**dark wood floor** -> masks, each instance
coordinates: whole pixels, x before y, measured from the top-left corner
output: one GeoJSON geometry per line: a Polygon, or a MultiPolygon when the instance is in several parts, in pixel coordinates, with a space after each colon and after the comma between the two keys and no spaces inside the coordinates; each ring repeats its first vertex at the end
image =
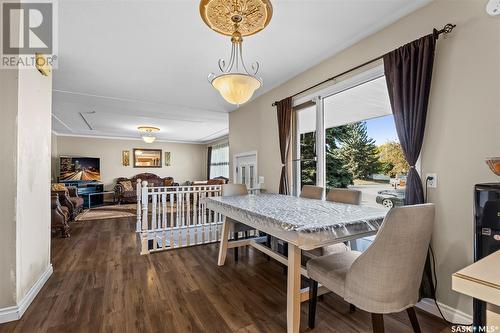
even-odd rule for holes
{"type": "MultiPolygon", "coordinates": [[[[110,220],[81,222],[72,225],[71,232],[72,237],[68,239],[52,239],[52,259],[54,273],[26,312],[20,321],[0,325],[0,332],[286,332],[286,278],[280,265],[272,261],[268,262],[262,254],[251,249],[240,251],[240,262],[234,263],[232,256],[228,257],[227,264],[221,268],[216,267],[217,245],[200,246],[143,256],[139,255],[134,228],[136,222],[132,219],[116,219],[110,220]]],[[[332,295],[326,295],[323,302],[318,303],[316,330],[307,330],[307,302],[302,304],[301,332],[371,332],[370,316],[362,310],[350,315],[346,303],[332,295]]],[[[437,317],[418,311],[418,315],[423,332],[450,332],[449,328],[437,317]]],[[[386,332],[413,332],[405,313],[385,317],[386,332]]]]}

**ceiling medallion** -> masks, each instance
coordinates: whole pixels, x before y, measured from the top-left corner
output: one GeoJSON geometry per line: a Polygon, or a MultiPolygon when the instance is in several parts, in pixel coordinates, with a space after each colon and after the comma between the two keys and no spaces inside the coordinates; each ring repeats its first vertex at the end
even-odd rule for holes
{"type": "Polygon", "coordinates": [[[264,29],[269,23],[271,19],[273,11],[272,6],[269,0],[201,0],[199,8],[202,19],[211,29],[223,35],[232,36],[234,31],[235,24],[237,24],[239,33],[244,37],[252,35],[264,29]]]}
{"type": "Polygon", "coordinates": [[[269,0],[201,0],[200,5],[200,12],[203,19],[208,26],[214,30],[224,35],[230,35],[232,45],[231,54],[228,63],[223,59],[219,59],[219,68],[221,72],[218,74],[213,73],[209,74],[208,79],[214,88],[218,90],[222,97],[231,104],[240,105],[247,102],[252,97],[254,92],[262,85],[262,79],[257,76],[259,69],[259,62],[252,63],[250,67],[246,67],[243,57],[242,48],[243,36],[248,36],[256,33],[267,26],[272,16],[272,7],[269,0]]]}

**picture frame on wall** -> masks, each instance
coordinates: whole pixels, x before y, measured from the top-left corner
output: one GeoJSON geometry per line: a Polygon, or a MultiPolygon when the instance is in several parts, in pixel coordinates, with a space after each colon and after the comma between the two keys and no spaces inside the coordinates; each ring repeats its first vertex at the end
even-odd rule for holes
{"type": "Polygon", "coordinates": [[[151,149],[133,148],[133,156],[134,160],[133,165],[134,168],[162,168],[162,149],[151,149]]]}
{"type": "Polygon", "coordinates": [[[129,166],[130,164],[130,151],[126,150],[123,150],[122,153],[122,165],[125,166],[129,166]]]}
{"type": "Polygon", "coordinates": [[[165,152],[165,159],[164,157],[165,162],[165,166],[171,166],[171,152],[165,152]]]}

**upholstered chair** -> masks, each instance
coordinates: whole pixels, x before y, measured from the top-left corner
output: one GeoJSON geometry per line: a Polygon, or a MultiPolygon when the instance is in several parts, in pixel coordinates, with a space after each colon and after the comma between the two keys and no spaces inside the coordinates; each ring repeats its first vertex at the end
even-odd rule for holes
{"type": "Polygon", "coordinates": [[[83,211],[84,199],[78,195],[78,191],[77,187],[73,186],[67,186],[67,187],[69,198],[73,206],[73,218],[74,218],[83,211]]]}
{"type": "MultiPolygon", "coordinates": [[[[347,204],[359,205],[361,202],[361,191],[348,189],[340,189],[334,188],[329,191],[327,195],[325,200],[328,201],[347,204]]],[[[329,245],[310,252],[311,253],[317,256],[321,256],[331,254],[348,251],[351,249],[344,243],[339,243],[337,244],[329,245]]],[[[351,306],[351,311],[355,310],[351,306]]]]}
{"type": "Polygon", "coordinates": [[[390,210],[387,215],[371,246],[364,252],[350,251],[329,255],[309,260],[306,266],[310,281],[309,320],[309,327],[313,328],[315,324],[315,314],[318,282],[341,297],[346,301],[363,310],[372,313],[372,321],[374,332],[384,332],[383,314],[395,313],[406,309],[415,332],[421,332],[414,308],[418,300],[418,293],[434,222],[435,204],[420,205],[397,207],[390,210]]]}
{"type": "Polygon", "coordinates": [[[55,193],[51,195],[51,228],[53,232],[59,231],[64,238],[69,237],[69,225],[68,223],[70,214],[68,208],[64,206],[62,206],[59,200],[59,194],[55,193]]]}
{"type": "Polygon", "coordinates": [[[77,188],[72,186],[67,186],[63,183],[55,183],[51,185],[51,194],[58,194],[58,199],[61,205],[67,208],[69,212],[69,216],[70,220],[74,220],[78,214],[80,214],[83,210],[83,206],[84,202],[83,198],[79,197],[77,192],[77,188]]]}
{"type": "Polygon", "coordinates": [[[323,187],[310,185],[304,185],[300,194],[300,197],[303,198],[313,199],[322,200],[323,196],[323,187]]]}
{"type": "Polygon", "coordinates": [[[348,204],[359,205],[361,204],[362,192],[358,190],[346,189],[336,188],[332,188],[328,193],[325,200],[329,201],[348,204]]]}
{"type": "MultiPolygon", "coordinates": [[[[248,191],[245,184],[222,184],[222,196],[235,196],[248,195],[248,191]]],[[[247,225],[234,220],[226,216],[226,221],[232,222],[231,225],[231,232],[233,232],[233,237],[236,241],[239,237],[239,233],[242,232],[248,235],[248,231],[254,230],[255,229],[247,225]]],[[[234,247],[234,257],[235,261],[238,261],[238,247],[234,247]]]]}
{"type": "MultiPolygon", "coordinates": [[[[325,200],[328,201],[340,203],[356,205],[360,205],[362,197],[362,192],[358,190],[347,189],[333,188],[328,193],[325,200]]],[[[347,251],[351,249],[347,245],[343,243],[339,243],[321,248],[321,255],[325,255],[330,254],[347,251]]],[[[352,307],[351,310],[355,310],[352,307]]]]}

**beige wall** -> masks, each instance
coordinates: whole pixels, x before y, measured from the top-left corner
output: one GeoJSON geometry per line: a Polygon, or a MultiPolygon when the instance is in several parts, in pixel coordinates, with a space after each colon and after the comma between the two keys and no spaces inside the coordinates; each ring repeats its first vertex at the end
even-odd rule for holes
{"type": "Polygon", "coordinates": [[[51,213],[50,209],[51,127],[52,95],[52,77],[44,77],[36,69],[19,71],[18,132],[17,199],[17,246],[18,250],[17,265],[18,278],[17,295],[17,302],[21,300],[45,271],[50,264],[50,229],[51,213]]]}
{"type": "MultiPolygon", "coordinates": [[[[0,314],[4,315],[1,308],[19,305],[28,292],[50,269],[50,171],[51,101],[52,77],[42,77],[36,69],[24,69],[20,70],[0,70],[0,100],[2,118],[0,136],[2,158],[0,162],[2,173],[1,181],[2,195],[0,202],[1,219],[0,223],[0,314]]],[[[0,315],[0,322],[6,318],[0,315]]]]}
{"type": "Polygon", "coordinates": [[[433,27],[441,27],[449,21],[458,25],[452,34],[439,40],[437,49],[427,128],[422,157],[422,173],[434,172],[438,173],[438,188],[431,191],[429,200],[437,204],[436,224],[433,236],[433,246],[437,256],[438,301],[467,313],[471,313],[471,299],[451,290],[451,274],[472,262],[473,184],[480,182],[499,181],[499,178],[490,173],[484,163],[485,156],[500,156],[500,104],[498,98],[500,94],[500,33],[500,19],[491,17],[485,13],[485,1],[442,1],[438,0],[404,18],[383,30],[367,38],[245,105],[230,115],[230,154],[253,150],[258,150],[259,176],[265,176],[265,188],[273,192],[278,191],[280,167],[276,113],[275,108],[271,107],[272,102],[286,97],[324,79],[392,50],[401,45],[431,32],[433,27]]]}
{"type": "Polygon", "coordinates": [[[16,181],[17,175],[17,129],[16,125],[18,101],[17,95],[18,91],[17,76],[18,72],[15,70],[0,70],[0,112],[2,120],[0,124],[0,153],[2,157],[0,160],[0,169],[2,173],[0,180],[1,195],[0,206],[1,217],[0,218],[0,309],[4,307],[15,305],[16,301],[16,236],[16,209],[17,185],[16,181]]]}
{"type": "MultiPolygon", "coordinates": [[[[101,165],[101,173],[102,181],[108,189],[112,188],[117,177],[130,177],[139,173],[148,172],[156,174],[162,177],[170,176],[181,184],[187,181],[206,179],[206,145],[157,142],[150,144],[146,144],[141,140],[104,139],[75,137],[57,136],[57,156],[65,155],[95,157],[99,157],[101,165]],[[171,152],[172,165],[168,167],[163,165],[161,168],[133,168],[132,152],[133,148],[149,148],[162,149],[164,154],[167,150],[171,152]],[[123,150],[129,150],[131,155],[130,166],[122,166],[122,162],[121,158],[123,150]]],[[[57,168],[57,158],[55,163],[52,168],[57,168]]]]}

